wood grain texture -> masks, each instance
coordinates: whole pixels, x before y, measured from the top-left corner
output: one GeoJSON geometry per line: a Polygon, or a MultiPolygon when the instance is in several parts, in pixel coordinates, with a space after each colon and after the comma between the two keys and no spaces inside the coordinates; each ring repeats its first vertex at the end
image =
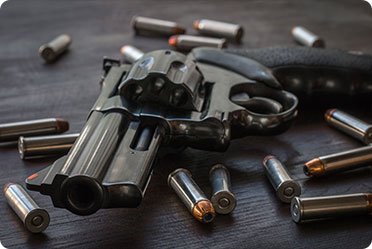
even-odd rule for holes
{"type": "MultiPolygon", "coordinates": [[[[275,154],[284,162],[295,179],[299,180],[303,188],[303,196],[312,196],[364,192],[372,192],[372,171],[370,167],[320,180],[308,180],[302,172],[302,165],[313,157],[361,146],[359,142],[328,127],[322,119],[326,107],[338,107],[372,123],[371,105],[362,106],[354,104],[315,107],[308,103],[301,108],[296,124],[287,133],[274,137],[249,137],[235,141],[226,153],[214,153],[188,149],[178,154],[170,154],[158,160],[153,177],[143,202],[138,208],[102,210],[89,217],[76,216],[65,210],[54,208],[49,198],[34,192],[30,193],[40,205],[49,211],[51,218],[50,226],[43,234],[33,235],[24,230],[21,223],[1,195],[0,238],[3,245],[10,248],[244,248],[366,248],[372,241],[371,217],[359,217],[297,225],[290,219],[289,206],[281,203],[275,198],[274,192],[263,172],[261,161],[266,154],[275,154]],[[208,181],[208,171],[214,163],[223,163],[228,166],[231,172],[233,188],[238,200],[236,209],[232,215],[218,216],[212,224],[204,225],[193,219],[178,198],[166,184],[167,175],[176,167],[185,167],[192,172],[196,181],[208,195],[211,191],[208,181]]],[[[192,34],[193,19],[207,18],[240,23],[245,27],[245,35],[241,47],[262,47],[294,44],[290,35],[290,29],[295,25],[303,25],[326,39],[328,47],[362,51],[372,53],[372,10],[366,2],[350,0],[319,1],[209,1],[183,2],[169,1],[67,0],[63,1],[21,0],[10,0],[1,7],[0,15],[0,123],[48,117],[61,117],[70,121],[72,132],[79,132],[99,92],[98,82],[102,73],[101,67],[103,55],[120,59],[119,50],[123,44],[132,44],[145,51],[169,47],[166,39],[134,36],[129,24],[131,17],[137,15],[164,18],[185,24],[192,34]],[[55,64],[48,65],[43,62],[37,53],[39,46],[62,33],[68,33],[74,38],[70,51],[55,64]]],[[[0,185],[10,182],[23,183],[25,178],[52,163],[56,158],[25,161],[20,160],[17,150],[12,145],[0,145],[0,185]]]]}

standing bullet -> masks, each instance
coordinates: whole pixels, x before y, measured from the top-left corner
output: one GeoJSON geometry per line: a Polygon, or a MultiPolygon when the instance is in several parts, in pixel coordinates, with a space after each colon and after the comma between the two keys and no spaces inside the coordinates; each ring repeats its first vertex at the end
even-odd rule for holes
{"type": "Polygon", "coordinates": [[[55,61],[59,55],[66,51],[70,44],[71,44],[72,40],[70,36],[66,34],[64,34],[57,37],[53,40],[47,44],[43,45],[39,48],[39,53],[43,59],[49,63],[55,61]]]}
{"type": "Polygon", "coordinates": [[[291,32],[295,41],[302,45],[304,45],[310,47],[323,48],[325,47],[325,43],[324,40],[319,37],[303,27],[299,26],[297,26],[293,28],[291,32]]]}
{"type": "Polygon", "coordinates": [[[266,175],[270,181],[276,192],[277,197],[284,203],[290,203],[293,198],[301,194],[301,187],[298,182],[297,182],[290,177],[288,172],[285,167],[275,156],[269,155],[264,158],[263,163],[264,170],[266,175]]]}
{"type": "Polygon", "coordinates": [[[217,214],[228,214],[232,212],[235,208],[236,204],[236,199],[234,195],[231,190],[231,183],[230,176],[229,172],[225,166],[221,164],[217,164],[211,168],[209,174],[210,180],[212,187],[212,194],[211,201],[217,214]]]}
{"type": "Polygon", "coordinates": [[[134,16],[132,19],[131,24],[133,28],[137,34],[142,32],[157,33],[162,35],[166,35],[168,36],[178,34],[184,34],[185,32],[185,28],[178,24],[174,22],[163,20],[145,17],[138,16],[134,16]]]}
{"type": "Polygon", "coordinates": [[[307,176],[318,177],[331,174],[354,169],[364,166],[368,166],[372,164],[372,143],[370,145],[338,153],[328,155],[313,159],[306,163],[304,167],[304,172],[307,176]]]}
{"type": "Polygon", "coordinates": [[[206,19],[202,19],[200,20],[196,20],[194,23],[194,29],[195,29],[201,34],[208,36],[212,36],[219,37],[236,40],[238,42],[240,41],[242,37],[244,32],[242,27],[241,25],[222,22],[211,20],[206,19]]]}
{"type": "Polygon", "coordinates": [[[70,149],[79,135],[79,132],[74,134],[51,135],[47,136],[23,137],[24,136],[19,137],[18,144],[18,149],[21,159],[26,159],[32,157],[46,156],[55,155],[62,155],[67,154],[70,149]]]}
{"type": "Polygon", "coordinates": [[[215,215],[215,211],[211,202],[207,198],[200,188],[197,185],[192,178],[191,174],[188,170],[184,169],[177,169],[171,173],[168,177],[168,184],[176,193],[185,205],[191,214],[199,221],[205,223],[209,223],[214,219],[215,215]]]}
{"type": "Polygon", "coordinates": [[[366,144],[372,143],[372,125],[365,122],[346,113],[337,109],[328,109],[325,114],[325,118],[329,125],[336,128],[366,144]]]}
{"type": "Polygon", "coordinates": [[[130,63],[133,63],[141,58],[144,54],[142,51],[133,46],[127,45],[126,45],[122,47],[120,51],[124,58],[124,60],[130,63]]]}
{"type": "Polygon", "coordinates": [[[34,120],[0,124],[0,143],[3,142],[17,141],[20,136],[31,136],[46,135],[63,133],[69,129],[69,125],[68,121],[62,119],[56,118],[48,118],[44,119],[34,120]]]}
{"type": "Polygon", "coordinates": [[[372,213],[372,194],[368,193],[361,193],[357,194],[353,194],[332,196],[318,197],[304,198],[296,197],[292,200],[291,205],[291,215],[294,222],[298,223],[309,220],[329,218],[354,215],[363,215],[372,213]]]}
{"type": "Polygon", "coordinates": [[[50,218],[48,212],[44,209],[40,208],[22,186],[18,184],[10,183],[4,187],[4,193],[7,200],[12,209],[13,209],[24,224],[25,228],[29,231],[33,233],[39,233],[45,230],[49,226],[50,218]]]}
{"type": "Polygon", "coordinates": [[[227,44],[226,39],[220,38],[203,37],[199,36],[183,35],[176,35],[170,37],[168,43],[169,41],[169,45],[174,47],[179,50],[190,50],[196,47],[200,47],[202,46],[206,47],[223,48],[227,47],[227,44]]]}

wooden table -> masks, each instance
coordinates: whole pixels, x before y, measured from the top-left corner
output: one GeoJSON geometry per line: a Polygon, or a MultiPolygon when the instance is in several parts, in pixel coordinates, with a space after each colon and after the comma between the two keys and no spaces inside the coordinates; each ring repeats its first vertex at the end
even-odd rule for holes
{"type": "MultiPolygon", "coordinates": [[[[23,229],[22,224],[1,195],[1,219],[0,240],[4,246],[12,248],[175,248],[365,248],[372,242],[371,217],[358,217],[296,225],[291,219],[288,206],[278,201],[270,184],[264,175],[261,163],[266,154],[275,154],[286,164],[293,177],[299,181],[303,189],[303,196],[314,196],[366,192],[372,192],[372,172],[370,167],[318,180],[310,180],[302,173],[302,167],[305,162],[317,156],[358,147],[361,143],[327,126],[323,119],[324,110],[328,107],[338,107],[372,123],[371,107],[336,103],[332,106],[302,106],[296,124],[287,132],[277,137],[249,137],[232,142],[231,146],[226,153],[215,153],[188,149],[178,154],[170,154],[158,160],[153,177],[143,202],[138,208],[102,210],[88,217],[77,216],[63,209],[54,208],[49,197],[31,192],[36,201],[50,212],[51,224],[44,233],[37,235],[31,234],[23,229]],[[193,219],[175,194],[167,185],[167,176],[174,168],[181,167],[189,169],[202,189],[209,194],[211,190],[208,180],[208,172],[211,166],[219,162],[226,164],[231,172],[233,187],[238,202],[236,210],[230,215],[217,217],[213,223],[207,225],[199,223],[193,219]]],[[[51,117],[61,117],[70,121],[71,127],[70,132],[79,132],[98,94],[103,55],[120,59],[119,49],[124,44],[132,44],[145,51],[169,47],[166,39],[135,36],[129,24],[133,14],[162,18],[184,23],[190,31],[194,19],[207,18],[240,23],[246,28],[242,46],[252,48],[279,45],[293,45],[290,29],[296,25],[303,25],[326,39],[327,47],[361,51],[372,53],[372,9],[367,3],[360,0],[314,1],[212,1],[189,2],[163,1],[93,1],[76,0],[72,1],[10,0],[0,8],[0,123],[51,117]],[[61,33],[72,35],[73,43],[69,53],[52,65],[45,64],[38,55],[38,47],[61,33]]],[[[56,158],[21,161],[14,145],[1,145],[0,150],[0,185],[10,182],[23,183],[25,178],[52,163],[56,158]]]]}

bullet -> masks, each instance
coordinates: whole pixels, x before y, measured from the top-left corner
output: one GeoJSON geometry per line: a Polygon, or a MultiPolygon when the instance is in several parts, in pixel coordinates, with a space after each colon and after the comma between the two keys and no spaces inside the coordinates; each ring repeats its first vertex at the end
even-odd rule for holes
{"type": "Polygon", "coordinates": [[[325,41],[321,38],[311,32],[305,28],[300,26],[295,26],[291,31],[292,34],[295,41],[302,45],[308,46],[309,47],[324,48],[325,46],[325,41]]]}
{"type": "Polygon", "coordinates": [[[17,141],[20,136],[31,136],[46,135],[63,133],[69,129],[69,125],[68,121],[62,119],[56,118],[48,118],[44,119],[34,120],[0,124],[0,142],[6,142],[17,141]]]}
{"type": "Polygon", "coordinates": [[[365,144],[370,144],[372,141],[372,125],[365,122],[342,111],[337,109],[328,109],[325,114],[325,118],[328,124],[333,127],[344,132],[345,133],[357,139],[365,144]]]}
{"type": "Polygon", "coordinates": [[[191,214],[199,221],[203,223],[210,223],[215,217],[215,211],[211,202],[207,198],[200,188],[197,185],[192,178],[191,174],[188,170],[184,169],[177,169],[171,173],[168,177],[168,184],[176,193],[185,205],[191,214]]]}
{"type": "Polygon", "coordinates": [[[240,41],[244,33],[243,29],[241,25],[222,22],[211,20],[206,19],[202,19],[200,20],[196,20],[194,23],[194,29],[195,29],[201,34],[208,36],[212,36],[225,38],[233,40],[240,41]]]}
{"type": "Polygon", "coordinates": [[[24,225],[27,230],[33,233],[39,233],[45,230],[49,226],[50,218],[48,212],[44,209],[40,208],[22,186],[18,184],[10,183],[4,187],[4,193],[8,203],[22,221],[24,225]]]}
{"type": "Polygon", "coordinates": [[[263,164],[264,170],[266,175],[270,181],[276,192],[277,197],[284,203],[290,203],[293,198],[301,194],[301,187],[298,182],[294,180],[290,177],[288,172],[283,164],[279,160],[279,159],[272,155],[264,157],[263,164]]]}
{"type": "Polygon", "coordinates": [[[332,174],[349,170],[351,170],[365,166],[369,166],[372,162],[372,144],[355,149],[345,151],[338,153],[328,155],[313,159],[306,163],[303,169],[305,174],[312,177],[318,177],[332,174]]]}
{"type": "Polygon", "coordinates": [[[67,50],[67,49],[70,45],[72,41],[71,37],[70,36],[66,34],[62,34],[51,41],[47,44],[42,45],[39,49],[39,53],[43,59],[49,63],[55,61],[58,57],[60,55],[67,50]]]}
{"type": "Polygon", "coordinates": [[[130,63],[133,63],[140,59],[144,54],[142,51],[133,46],[127,45],[126,45],[122,47],[120,51],[124,58],[124,60],[130,63]]]}
{"type": "Polygon", "coordinates": [[[176,36],[171,36],[168,41],[170,46],[174,47],[179,50],[190,50],[196,47],[202,47],[202,46],[206,47],[223,48],[227,47],[227,44],[226,39],[222,38],[215,38],[198,36],[184,35],[174,35],[176,36]]]}
{"type": "Polygon", "coordinates": [[[372,194],[368,193],[359,193],[357,194],[340,195],[332,196],[317,197],[305,198],[295,197],[291,203],[291,215],[294,222],[299,223],[310,220],[330,218],[345,216],[372,214],[372,194]]]}
{"type": "Polygon", "coordinates": [[[185,32],[185,28],[178,24],[174,22],[163,20],[145,17],[138,16],[134,16],[132,19],[131,24],[133,28],[137,34],[143,32],[156,33],[162,35],[166,35],[168,36],[178,34],[184,34],[185,32]]]}
{"type": "Polygon", "coordinates": [[[31,157],[35,157],[55,155],[63,155],[67,154],[70,149],[79,135],[79,132],[74,134],[51,135],[47,136],[23,137],[24,136],[19,137],[18,144],[18,149],[21,159],[26,159],[31,157]]]}
{"type": "Polygon", "coordinates": [[[230,175],[228,170],[225,166],[221,164],[217,164],[210,169],[209,176],[212,187],[212,194],[211,201],[215,210],[219,214],[229,214],[235,209],[236,205],[236,199],[234,195],[231,190],[231,184],[230,175]]]}

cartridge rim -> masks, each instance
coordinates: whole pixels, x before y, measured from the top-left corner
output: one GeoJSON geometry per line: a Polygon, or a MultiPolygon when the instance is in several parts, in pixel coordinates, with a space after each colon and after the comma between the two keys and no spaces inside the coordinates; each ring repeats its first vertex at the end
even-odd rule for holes
{"type": "Polygon", "coordinates": [[[184,172],[186,174],[191,178],[192,176],[191,172],[188,170],[183,168],[179,168],[171,172],[168,176],[168,177],[167,181],[169,186],[170,186],[170,182],[173,176],[180,172],[184,172]]]}
{"type": "Polygon", "coordinates": [[[283,182],[279,185],[279,186],[276,192],[278,198],[283,202],[287,203],[291,203],[292,199],[295,197],[300,195],[301,193],[301,186],[296,181],[292,180],[288,180],[283,182]]]}
{"type": "Polygon", "coordinates": [[[44,45],[43,45],[39,48],[39,52],[41,56],[45,61],[49,62],[53,62],[56,58],[57,56],[55,52],[51,47],[44,45]]]}
{"type": "Polygon", "coordinates": [[[50,222],[50,217],[48,213],[45,209],[37,208],[28,213],[26,217],[25,216],[25,221],[24,223],[27,230],[33,233],[39,233],[45,230],[48,226],[50,222]]]}
{"type": "Polygon", "coordinates": [[[303,212],[303,206],[299,197],[294,197],[291,202],[291,212],[292,220],[297,223],[300,223],[302,218],[303,212]]]}
{"type": "Polygon", "coordinates": [[[23,136],[20,136],[18,140],[18,151],[21,159],[24,159],[25,157],[25,152],[24,154],[26,147],[25,149],[24,138],[23,136]]]}
{"type": "Polygon", "coordinates": [[[232,212],[235,209],[236,205],[236,198],[234,194],[228,191],[220,191],[216,193],[211,197],[211,201],[216,212],[216,213],[221,214],[228,214],[232,212]],[[221,200],[225,200],[223,199],[227,200],[226,205],[227,206],[223,206],[221,203],[221,200]]]}

